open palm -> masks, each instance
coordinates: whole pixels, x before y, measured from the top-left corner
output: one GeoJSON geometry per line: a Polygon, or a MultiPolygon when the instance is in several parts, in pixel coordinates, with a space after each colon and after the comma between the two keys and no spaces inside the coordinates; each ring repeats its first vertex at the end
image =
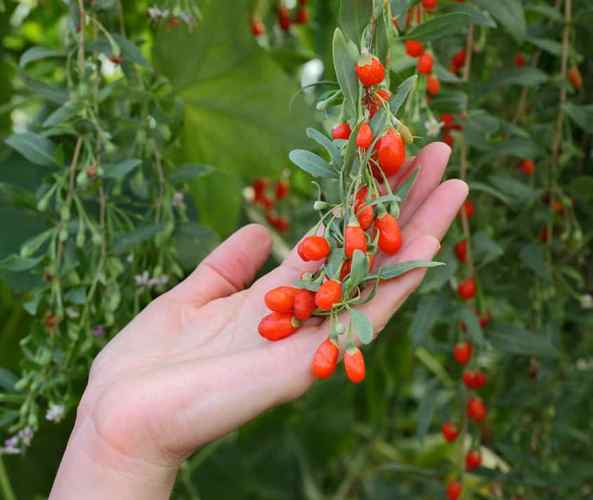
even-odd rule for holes
{"type": "MultiPolygon", "coordinates": [[[[270,254],[271,239],[266,228],[251,224],[238,231],[208,256],[186,280],[154,301],[108,344],[94,362],[71,440],[85,439],[94,451],[91,458],[96,466],[117,468],[120,473],[132,476],[141,470],[161,471],[165,483],[171,483],[182,460],[198,447],[230,431],[270,407],[298,397],[313,383],[310,364],[315,349],[327,334],[328,323],[313,318],[290,338],[274,343],[262,339],[257,332],[258,321],[268,312],[262,298],[269,289],[290,283],[304,272],[314,270],[319,263],[303,262],[294,250],[281,265],[246,288],[270,254]]],[[[450,152],[447,146],[436,142],[424,148],[407,170],[421,166],[419,175],[402,208],[400,220],[405,245],[397,256],[386,259],[382,263],[432,258],[440,248],[439,243],[467,196],[467,186],[459,180],[441,181],[450,152]]],[[[363,307],[378,333],[423,278],[425,270],[416,270],[380,286],[376,297],[363,307]]],[[[67,452],[61,469],[67,469],[69,460],[88,460],[88,456],[70,457],[67,452]]],[[[54,487],[55,498],[66,498],[56,494],[64,474],[61,470],[54,487]]]]}

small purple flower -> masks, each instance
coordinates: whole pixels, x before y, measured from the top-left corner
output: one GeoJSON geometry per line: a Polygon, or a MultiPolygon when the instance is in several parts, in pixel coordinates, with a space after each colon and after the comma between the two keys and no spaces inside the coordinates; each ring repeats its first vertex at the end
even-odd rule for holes
{"type": "Polygon", "coordinates": [[[98,337],[104,336],[105,334],[105,329],[104,325],[99,325],[101,324],[97,325],[92,329],[92,335],[98,337]]]}

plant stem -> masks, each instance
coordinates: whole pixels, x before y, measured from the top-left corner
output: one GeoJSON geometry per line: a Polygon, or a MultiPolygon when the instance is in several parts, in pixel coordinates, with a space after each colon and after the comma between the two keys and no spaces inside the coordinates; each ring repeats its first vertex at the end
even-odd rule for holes
{"type": "Polygon", "coordinates": [[[3,461],[0,455],[0,490],[2,494],[4,500],[18,500],[15,494],[11,484],[3,461]]]}

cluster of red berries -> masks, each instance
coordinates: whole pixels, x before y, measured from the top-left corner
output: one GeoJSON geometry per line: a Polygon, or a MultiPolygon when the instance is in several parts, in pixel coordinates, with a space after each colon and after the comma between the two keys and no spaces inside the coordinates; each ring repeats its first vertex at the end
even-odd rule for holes
{"type": "Polygon", "coordinates": [[[289,183],[285,180],[280,180],[274,183],[270,183],[269,179],[263,178],[257,178],[252,182],[253,196],[253,203],[261,207],[264,211],[268,223],[278,231],[283,232],[287,231],[289,227],[288,217],[278,214],[276,209],[277,203],[286,198],[289,191],[289,183]]]}
{"type": "MultiPolygon", "coordinates": [[[[392,94],[382,86],[386,69],[377,57],[365,53],[359,60],[354,68],[359,81],[364,88],[364,113],[357,123],[352,125],[345,120],[332,129],[332,138],[340,145],[350,139],[353,127],[356,132],[355,142],[361,159],[361,176],[346,190],[348,194],[337,207],[321,202],[326,207],[318,228],[323,227],[323,234],[307,235],[297,247],[297,254],[305,261],[319,262],[320,268],[316,273],[305,273],[299,282],[299,287],[283,286],[269,291],[265,297],[265,303],[272,312],[261,320],[258,330],[261,336],[274,342],[294,334],[304,322],[316,315],[323,317],[330,316],[332,323],[331,335],[317,349],[312,362],[312,375],[323,380],[334,373],[340,357],[339,337],[347,330],[338,320],[338,313],[347,308],[360,293],[360,281],[352,282],[355,270],[366,275],[372,272],[375,258],[379,252],[390,256],[396,254],[403,244],[399,223],[394,214],[398,213],[397,201],[382,201],[380,185],[388,177],[398,172],[406,158],[405,142],[397,130],[389,125],[379,137],[375,137],[369,122],[371,116],[383,107],[386,113],[390,113],[388,104],[392,94]],[[327,260],[331,254],[340,256],[339,266],[330,270],[327,260]],[[341,223],[320,226],[326,215],[330,215],[341,223]]],[[[365,366],[363,354],[355,344],[351,335],[347,335],[343,361],[347,377],[354,383],[360,383],[365,378],[365,366]]]]}
{"type": "Polygon", "coordinates": [[[406,40],[405,45],[406,53],[411,57],[417,58],[416,68],[419,74],[426,75],[426,91],[429,96],[437,96],[440,92],[441,87],[439,79],[432,73],[434,63],[434,58],[431,52],[426,51],[423,43],[416,40],[406,40]]]}
{"type": "MultiPolygon", "coordinates": [[[[285,32],[288,32],[293,24],[304,25],[309,22],[310,15],[307,6],[308,0],[299,0],[296,12],[292,15],[289,9],[282,1],[278,2],[276,9],[276,20],[280,29],[285,32]]],[[[260,17],[253,15],[250,20],[250,25],[251,33],[256,37],[262,36],[266,31],[265,25],[260,17]]]]}
{"type": "Polygon", "coordinates": [[[457,121],[455,116],[449,113],[443,113],[440,117],[441,124],[443,123],[441,140],[451,147],[454,147],[455,139],[451,132],[455,130],[459,131],[463,130],[463,125],[457,121]]]}
{"type": "MultiPolygon", "coordinates": [[[[465,368],[462,375],[462,380],[467,390],[472,391],[470,396],[465,403],[465,412],[468,419],[479,425],[486,419],[488,412],[487,407],[483,401],[473,393],[486,385],[487,381],[487,376],[482,370],[478,369],[472,370],[466,368],[473,356],[473,345],[467,341],[461,341],[454,346],[453,355],[455,362],[465,368]]],[[[480,467],[482,462],[481,451],[474,449],[469,449],[465,456],[465,469],[470,472],[480,467]]],[[[443,438],[449,443],[455,442],[461,433],[457,425],[452,422],[448,421],[442,424],[441,431],[443,438]]],[[[458,481],[450,481],[447,486],[447,495],[450,500],[455,500],[461,495],[462,489],[462,484],[458,481]]]]}

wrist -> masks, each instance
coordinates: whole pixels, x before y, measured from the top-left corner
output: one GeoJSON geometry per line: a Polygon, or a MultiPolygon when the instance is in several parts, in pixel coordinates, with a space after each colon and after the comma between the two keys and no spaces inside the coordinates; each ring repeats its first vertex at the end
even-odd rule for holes
{"type": "Polygon", "coordinates": [[[178,468],[174,465],[152,463],[143,459],[126,455],[109,444],[97,432],[91,416],[78,421],[70,438],[56,477],[50,496],[50,500],[64,500],[84,498],[89,500],[110,498],[156,500],[169,498],[174,484],[178,468]]]}

